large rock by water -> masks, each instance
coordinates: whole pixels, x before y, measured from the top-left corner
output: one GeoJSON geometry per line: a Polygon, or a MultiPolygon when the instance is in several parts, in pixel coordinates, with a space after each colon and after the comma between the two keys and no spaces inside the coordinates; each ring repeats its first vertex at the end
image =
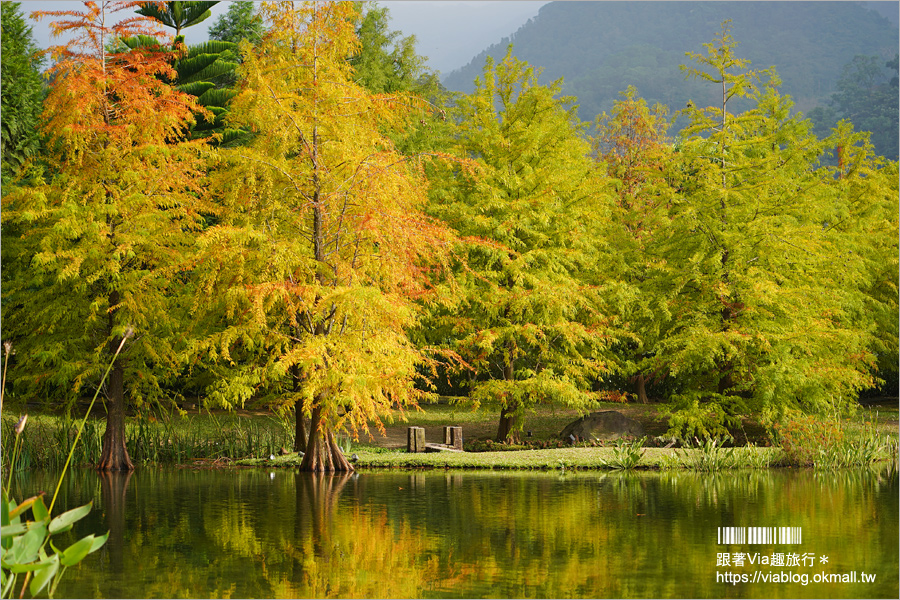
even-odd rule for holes
{"type": "Polygon", "coordinates": [[[602,411],[589,414],[571,423],[561,432],[560,437],[565,440],[571,440],[571,435],[580,441],[589,441],[593,439],[604,441],[615,440],[627,436],[640,437],[644,436],[644,429],[640,423],[616,411],[602,411]]]}

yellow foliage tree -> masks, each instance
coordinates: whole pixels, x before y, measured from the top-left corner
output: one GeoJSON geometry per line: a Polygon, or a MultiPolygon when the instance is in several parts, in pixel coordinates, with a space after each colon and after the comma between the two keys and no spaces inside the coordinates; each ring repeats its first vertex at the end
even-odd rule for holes
{"type": "Polygon", "coordinates": [[[19,232],[4,257],[3,334],[16,341],[21,363],[17,381],[23,390],[39,390],[57,399],[63,393],[71,400],[97,381],[129,329],[136,334],[125,345],[109,376],[107,425],[99,467],[103,470],[129,470],[133,468],[125,446],[125,400],[137,405],[160,396],[160,377],[178,368],[180,328],[174,286],[184,281],[180,270],[191,251],[194,232],[202,225],[203,176],[198,145],[182,142],[182,133],[193,120],[195,99],[168,86],[162,79],[174,76],[169,53],[146,49],[110,54],[107,49],[117,38],[158,34],[150,18],[135,16],[113,23],[112,12],[134,10],[136,2],[86,2],[84,10],[33,13],[38,17],[56,17],[52,32],[75,34],[67,45],[51,48],[56,58],[43,117],[48,146],[47,169],[31,184],[3,197],[3,226],[19,232]]]}
{"type": "Polygon", "coordinates": [[[414,404],[419,396],[412,382],[423,354],[409,342],[405,330],[417,321],[417,300],[428,294],[430,269],[441,262],[449,233],[419,212],[427,198],[421,163],[400,155],[383,132],[402,122],[401,117],[414,100],[401,94],[373,95],[354,82],[347,58],[358,52],[353,3],[271,3],[261,7],[271,33],[258,47],[243,46],[243,87],[231,106],[231,125],[254,132],[249,146],[223,151],[215,185],[224,205],[219,221],[203,238],[208,267],[203,280],[203,303],[225,319],[201,347],[201,355],[229,369],[210,391],[210,400],[226,406],[242,403],[263,389],[273,390],[284,407],[294,406],[297,424],[296,448],[306,450],[301,469],[316,471],[353,469],[336,444],[334,432],[347,430],[355,437],[392,406],[414,404]]]}

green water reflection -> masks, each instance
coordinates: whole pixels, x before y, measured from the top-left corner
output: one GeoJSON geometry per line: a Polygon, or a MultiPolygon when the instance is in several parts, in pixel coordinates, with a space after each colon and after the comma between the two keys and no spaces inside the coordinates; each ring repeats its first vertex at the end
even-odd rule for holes
{"type": "MultiPolygon", "coordinates": [[[[702,475],[679,472],[625,474],[573,473],[384,472],[324,477],[285,471],[241,470],[142,469],[133,474],[101,476],[90,470],[71,474],[62,490],[65,507],[95,499],[95,510],[72,536],[110,529],[109,544],[67,573],[56,596],[63,598],[156,597],[178,598],[389,597],[622,597],[898,597],[898,481],[896,473],[860,471],[835,473],[789,470],[702,475]],[[719,526],[802,526],[804,539],[800,545],[716,545],[719,526]],[[769,557],[773,554],[815,555],[815,566],[717,566],[717,559],[740,552],[769,557]],[[725,571],[753,576],[753,572],[806,574],[810,583],[724,583],[725,571]],[[876,574],[874,583],[814,583],[814,575],[853,573],[876,574]]],[[[24,474],[15,484],[18,497],[54,487],[51,474],[24,474]]]]}

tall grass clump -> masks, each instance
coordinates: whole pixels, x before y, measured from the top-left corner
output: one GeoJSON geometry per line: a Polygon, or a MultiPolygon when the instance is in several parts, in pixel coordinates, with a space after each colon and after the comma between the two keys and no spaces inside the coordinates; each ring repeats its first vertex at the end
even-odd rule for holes
{"type": "Polygon", "coordinates": [[[676,452],[687,468],[700,471],[709,472],[732,468],[737,465],[734,447],[724,447],[725,440],[721,441],[717,438],[707,438],[702,443],[699,439],[694,438],[695,443],[686,445],[684,449],[676,452]]]}
{"type": "Polygon", "coordinates": [[[161,464],[176,464],[199,460],[260,458],[276,454],[283,448],[291,448],[293,444],[293,430],[282,422],[268,417],[262,422],[233,415],[219,416],[209,413],[205,415],[184,416],[166,415],[154,420],[142,415],[126,426],[126,444],[134,462],[161,464]]]}
{"type": "MultiPolygon", "coordinates": [[[[125,436],[129,454],[135,464],[180,464],[198,460],[261,458],[276,454],[283,448],[293,448],[293,427],[275,418],[251,419],[234,415],[219,416],[212,414],[182,416],[175,414],[160,414],[159,418],[144,413],[127,418],[125,436]]],[[[17,439],[14,433],[15,419],[3,418],[2,447],[3,468],[22,471],[34,468],[55,470],[63,468],[68,450],[72,449],[71,466],[94,465],[98,463],[102,447],[103,421],[92,418],[78,423],[69,416],[31,415],[29,419],[29,435],[18,439],[19,449],[14,448],[17,439]]]]}
{"type": "Polygon", "coordinates": [[[735,455],[736,461],[740,461],[740,466],[757,469],[762,469],[769,468],[774,459],[775,454],[772,448],[759,447],[752,443],[747,443],[740,455],[735,455]]]}
{"type": "Polygon", "coordinates": [[[643,457],[645,453],[643,445],[647,438],[642,438],[633,441],[616,444],[613,448],[613,457],[610,459],[600,459],[603,466],[610,469],[623,470],[629,470],[635,468],[643,457]]]}

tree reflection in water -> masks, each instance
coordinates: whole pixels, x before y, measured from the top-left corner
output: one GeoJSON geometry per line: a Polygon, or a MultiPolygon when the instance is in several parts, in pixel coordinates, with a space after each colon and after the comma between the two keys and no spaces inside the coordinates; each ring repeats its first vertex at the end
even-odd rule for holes
{"type": "MultiPolygon", "coordinates": [[[[708,475],[679,471],[656,473],[495,473],[426,471],[330,475],[252,470],[140,469],[129,477],[84,471],[69,479],[61,497],[68,507],[99,497],[95,509],[72,536],[110,530],[109,548],[65,573],[58,597],[487,597],[820,597],[897,597],[898,588],[898,485],[896,472],[784,470],[731,472],[708,475]],[[717,552],[796,552],[830,556],[828,563],[808,572],[844,573],[853,570],[877,573],[876,584],[726,586],[715,581],[717,552]],[[802,546],[721,547],[716,545],[717,526],[766,525],[803,527],[802,546]]],[[[15,482],[24,493],[40,490],[53,474],[33,474],[15,482]]]]}

